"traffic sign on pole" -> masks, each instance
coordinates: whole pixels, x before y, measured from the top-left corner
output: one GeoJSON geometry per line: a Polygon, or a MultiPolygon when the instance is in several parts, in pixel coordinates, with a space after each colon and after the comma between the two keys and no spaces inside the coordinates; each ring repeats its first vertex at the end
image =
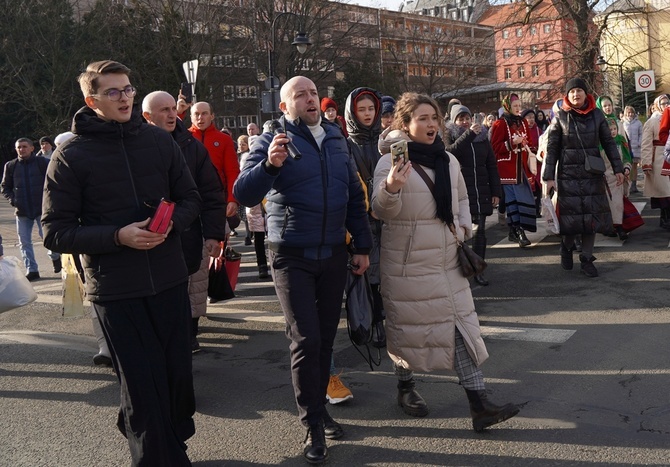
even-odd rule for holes
{"type": "Polygon", "coordinates": [[[653,70],[648,70],[644,71],[634,72],[635,80],[636,92],[643,92],[654,91],[656,90],[655,81],[655,75],[653,70]]]}

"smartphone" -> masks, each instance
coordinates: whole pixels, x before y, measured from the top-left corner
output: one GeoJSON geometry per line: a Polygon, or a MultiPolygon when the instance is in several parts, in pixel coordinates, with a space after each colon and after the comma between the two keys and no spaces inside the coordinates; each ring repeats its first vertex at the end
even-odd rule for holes
{"type": "Polygon", "coordinates": [[[186,103],[191,103],[193,98],[192,87],[190,83],[186,82],[182,82],[181,85],[180,90],[180,94],[183,96],[186,103]]]}
{"type": "Polygon", "coordinates": [[[473,123],[477,124],[481,124],[482,122],[482,118],[480,113],[478,112],[473,115],[473,123]]]}
{"type": "Polygon", "coordinates": [[[147,230],[154,232],[163,234],[167,232],[175,206],[175,203],[161,198],[161,201],[147,228],[147,230]]]}
{"type": "Polygon", "coordinates": [[[394,166],[401,163],[403,164],[409,161],[409,157],[408,150],[407,141],[403,140],[392,144],[390,146],[393,164],[394,166]]]}

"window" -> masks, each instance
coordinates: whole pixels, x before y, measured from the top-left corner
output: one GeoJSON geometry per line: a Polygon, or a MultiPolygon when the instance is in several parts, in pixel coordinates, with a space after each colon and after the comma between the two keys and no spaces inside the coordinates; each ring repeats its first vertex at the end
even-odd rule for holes
{"type": "Polygon", "coordinates": [[[538,53],[538,49],[537,45],[531,45],[530,48],[530,52],[532,56],[534,56],[538,53]]]}
{"type": "Polygon", "coordinates": [[[503,58],[507,58],[506,59],[511,57],[511,50],[509,49],[503,49],[503,58]]]}
{"type": "Polygon", "coordinates": [[[549,33],[551,32],[551,25],[549,24],[545,24],[543,27],[543,32],[548,34],[549,33]]]}
{"type": "Polygon", "coordinates": [[[224,116],[224,124],[223,122],[224,127],[229,128],[235,128],[236,126],[236,120],[237,120],[235,116],[224,116]]]}
{"type": "Polygon", "coordinates": [[[518,47],[516,51],[517,58],[518,57],[522,57],[524,55],[524,51],[522,47],[518,47]]]}
{"type": "Polygon", "coordinates": [[[224,93],[224,101],[234,101],[235,93],[235,87],[231,85],[226,85],[223,87],[224,93]]]}
{"type": "Polygon", "coordinates": [[[507,39],[509,36],[509,32],[507,30],[503,30],[502,33],[502,35],[503,39],[507,39]]]}
{"type": "Polygon", "coordinates": [[[532,76],[534,77],[538,77],[539,75],[539,66],[537,65],[533,65],[532,68],[532,76]]]}
{"type": "Polygon", "coordinates": [[[522,37],[523,33],[523,29],[521,28],[517,28],[516,31],[516,36],[518,37],[522,37]]]}
{"type": "Polygon", "coordinates": [[[519,66],[521,67],[518,67],[518,78],[524,78],[525,76],[525,71],[523,66],[519,66]]]}
{"type": "Polygon", "coordinates": [[[237,98],[257,98],[257,88],[254,86],[236,86],[237,94],[237,98]]]}
{"type": "Polygon", "coordinates": [[[530,30],[530,34],[532,35],[536,35],[537,34],[537,30],[536,26],[532,25],[534,26],[531,26],[530,30]]]}
{"type": "Polygon", "coordinates": [[[238,127],[241,128],[246,128],[249,123],[254,123],[258,124],[256,115],[243,115],[238,117],[239,124],[238,127]]]}
{"type": "Polygon", "coordinates": [[[512,71],[511,73],[511,68],[505,68],[504,72],[505,74],[505,79],[507,80],[511,79],[512,71]]]}

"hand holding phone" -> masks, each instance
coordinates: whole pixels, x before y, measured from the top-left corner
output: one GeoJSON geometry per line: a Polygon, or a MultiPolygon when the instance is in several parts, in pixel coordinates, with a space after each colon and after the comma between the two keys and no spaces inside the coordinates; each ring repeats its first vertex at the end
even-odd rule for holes
{"type": "Polygon", "coordinates": [[[189,104],[191,103],[193,98],[192,87],[190,83],[186,82],[182,82],[181,84],[180,91],[180,95],[183,96],[184,101],[189,104]]]}
{"type": "Polygon", "coordinates": [[[395,166],[404,164],[409,161],[409,156],[407,142],[406,140],[402,140],[390,145],[393,164],[395,166]]]}

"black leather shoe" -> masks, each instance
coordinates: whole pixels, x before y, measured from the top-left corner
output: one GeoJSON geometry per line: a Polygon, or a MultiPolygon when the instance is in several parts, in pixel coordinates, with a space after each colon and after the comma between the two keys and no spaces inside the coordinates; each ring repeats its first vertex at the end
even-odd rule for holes
{"type": "Polygon", "coordinates": [[[481,275],[475,275],[474,279],[476,283],[482,286],[487,286],[489,285],[489,281],[488,280],[484,278],[484,276],[480,274],[481,275]]]}
{"type": "Polygon", "coordinates": [[[258,266],[259,273],[258,275],[259,279],[264,280],[262,279],[267,279],[270,277],[267,265],[260,265],[262,266],[258,266]]]}
{"type": "Polygon", "coordinates": [[[323,413],[323,419],[325,438],[330,439],[339,439],[344,435],[344,431],[339,423],[336,422],[329,414],[324,406],[323,413]]]}
{"type": "Polygon", "coordinates": [[[398,394],[397,398],[398,404],[406,414],[416,417],[424,417],[428,415],[429,410],[425,401],[415,389],[415,383],[413,379],[406,381],[399,381],[398,386],[398,394]]]}
{"type": "Polygon", "coordinates": [[[56,273],[60,273],[62,269],[62,263],[60,258],[56,260],[52,260],[53,266],[53,272],[56,273]]]}
{"type": "Polygon", "coordinates": [[[308,463],[313,464],[320,464],[326,461],[328,454],[325,439],[324,427],[322,423],[318,423],[317,425],[311,426],[308,429],[304,444],[303,454],[308,463]]]}
{"type": "Polygon", "coordinates": [[[33,281],[40,279],[40,276],[38,272],[36,271],[31,271],[33,272],[28,272],[25,277],[26,277],[27,280],[32,282],[33,281]]]}
{"type": "Polygon", "coordinates": [[[515,227],[510,226],[509,229],[508,237],[508,241],[515,243],[519,241],[518,233],[515,227]]]}
{"type": "Polygon", "coordinates": [[[111,358],[105,355],[101,354],[98,354],[93,357],[93,363],[97,366],[112,367],[112,362],[111,358]]]}

